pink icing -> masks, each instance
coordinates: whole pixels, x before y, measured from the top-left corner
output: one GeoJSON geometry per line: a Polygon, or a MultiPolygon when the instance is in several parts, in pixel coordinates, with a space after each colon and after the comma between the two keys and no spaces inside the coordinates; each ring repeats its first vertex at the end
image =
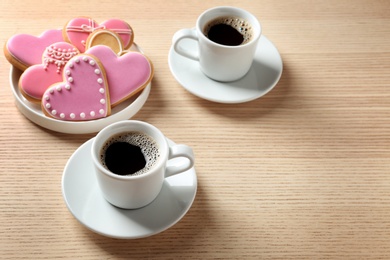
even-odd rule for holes
{"type": "Polygon", "coordinates": [[[81,54],[72,58],[65,66],[63,72],[64,82],[58,83],[53,85],[46,90],[42,99],[42,109],[56,119],[74,121],[78,121],[91,120],[105,117],[109,114],[110,108],[110,103],[108,99],[107,82],[104,76],[104,68],[100,66],[97,60],[90,55],[81,54]]]}
{"type": "Polygon", "coordinates": [[[61,30],[47,30],[37,37],[32,35],[24,34],[19,34],[15,35],[8,40],[6,44],[6,47],[9,53],[15,58],[27,66],[27,67],[36,64],[40,64],[42,60],[42,54],[47,47],[55,42],[59,42],[64,41],[61,30]]]}
{"type": "Polygon", "coordinates": [[[116,32],[119,35],[123,42],[123,45],[125,49],[129,47],[132,43],[133,33],[132,29],[129,25],[129,24],[122,20],[118,19],[109,19],[101,23],[101,25],[106,27],[106,29],[116,32]]]}
{"type": "Polygon", "coordinates": [[[37,64],[30,67],[25,70],[22,75],[19,81],[19,85],[22,94],[29,98],[39,101],[42,97],[47,88],[53,84],[62,81],[62,69],[69,60],[73,57],[78,54],[77,49],[72,45],[68,43],[64,42],[59,42],[53,44],[46,48],[41,59],[44,64],[37,64]]]}
{"type": "Polygon", "coordinates": [[[96,30],[101,29],[107,29],[118,33],[121,38],[126,48],[129,45],[132,38],[133,33],[130,26],[124,21],[119,19],[110,19],[104,22],[99,25],[97,22],[92,19],[82,17],[80,18],[75,18],[69,21],[65,28],[66,34],[70,42],[78,48],[81,52],[85,52],[85,44],[89,34],[96,30]]]}
{"type": "Polygon", "coordinates": [[[143,87],[150,81],[153,74],[152,67],[148,59],[143,54],[136,52],[129,52],[119,57],[110,47],[103,45],[97,45],[87,50],[86,53],[96,56],[101,62],[105,68],[109,87],[111,103],[113,106],[126,99],[143,87]]]}

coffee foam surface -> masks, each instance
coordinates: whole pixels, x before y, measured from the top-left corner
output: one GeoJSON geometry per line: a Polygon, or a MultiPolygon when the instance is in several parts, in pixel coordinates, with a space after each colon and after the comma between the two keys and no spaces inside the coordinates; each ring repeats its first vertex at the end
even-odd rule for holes
{"type": "Polygon", "coordinates": [[[105,154],[108,147],[112,144],[118,142],[126,142],[133,145],[140,147],[146,161],[146,164],[144,168],[128,176],[133,176],[140,175],[149,171],[155,164],[160,156],[159,151],[158,145],[152,138],[145,134],[140,132],[127,132],[125,133],[121,133],[113,136],[108,140],[104,144],[100,152],[101,162],[104,167],[108,169],[105,162],[105,154]]]}
{"type": "Polygon", "coordinates": [[[234,28],[240,33],[243,35],[244,39],[242,43],[243,44],[247,43],[251,40],[253,33],[252,27],[250,23],[243,19],[238,17],[233,17],[223,16],[225,17],[220,17],[215,19],[208,23],[207,24],[204,29],[204,33],[207,37],[209,31],[212,26],[219,24],[224,24],[229,25],[234,28]]]}

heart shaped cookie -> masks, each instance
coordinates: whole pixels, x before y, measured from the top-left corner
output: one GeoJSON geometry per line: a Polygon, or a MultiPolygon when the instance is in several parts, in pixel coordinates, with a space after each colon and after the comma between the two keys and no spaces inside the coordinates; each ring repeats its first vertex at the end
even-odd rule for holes
{"type": "Polygon", "coordinates": [[[151,61],[144,55],[138,52],[123,52],[121,56],[117,55],[110,47],[103,45],[97,45],[87,50],[86,53],[91,54],[99,59],[105,68],[109,87],[111,105],[114,106],[127,99],[141,90],[152,80],[154,71],[151,61]]]}
{"type": "Polygon", "coordinates": [[[106,29],[114,32],[118,34],[123,42],[125,49],[131,46],[133,41],[134,35],[133,31],[130,25],[124,21],[119,19],[110,19],[103,22],[99,24],[91,18],[83,17],[79,17],[71,20],[67,23],[63,29],[63,36],[65,40],[71,43],[77,47],[81,52],[85,52],[85,47],[86,41],[89,35],[96,30],[102,29],[106,29]]]}
{"type": "Polygon", "coordinates": [[[62,30],[47,30],[37,37],[32,35],[26,34],[18,34],[11,37],[6,43],[4,47],[4,54],[8,61],[13,65],[19,69],[24,70],[28,68],[29,66],[42,63],[42,55],[46,48],[52,44],[58,42],[63,42],[64,40],[62,36],[62,30]]]}
{"type": "Polygon", "coordinates": [[[49,116],[60,120],[77,121],[81,121],[92,120],[105,117],[110,114],[110,101],[107,81],[104,68],[98,59],[91,55],[85,54],[81,54],[72,58],[65,66],[63,72],[63,82],[54,84],[46,90],[43,96],[41,105],[44,113],[49,116]]]}
{"type": "Polygon", "coordinates": [[[53,84],[62,81],[62,70],[68,61],[80,52],[71,44],[64,42],[57,42],[46,48],[43,54],[42,60],[42,64],[33,65],[26,69],[22,74],[19,81],[19,87],[20,91],[26,99],[32,102],[40,102],[43,95],[47,88],[53,84]]]}

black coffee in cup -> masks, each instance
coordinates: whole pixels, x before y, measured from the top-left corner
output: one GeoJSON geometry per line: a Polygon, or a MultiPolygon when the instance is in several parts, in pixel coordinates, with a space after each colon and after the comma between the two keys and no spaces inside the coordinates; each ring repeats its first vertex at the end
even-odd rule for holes
{"type": "Polygon", "coordinates": [[[102,165],[114,174],[121,175],[129,175],[133,176],[142,174],[150,170],[159,158],[159,151],[157,143],[149,136],[140,132],[125,132],[112,136],[103,146],[100,152],[100,157],[102,165]]]}
{"type": "Polygon", "coordinates": [[[249,22],[241,18],[235,17],[220,17],[211,21],[205,25],[204,29],[204,33],[207,38],[216,43],[223,45],[232,46],[236,46],[244,44],[250,41],[252,37],[253,32],[252,27],[249,22]]]}

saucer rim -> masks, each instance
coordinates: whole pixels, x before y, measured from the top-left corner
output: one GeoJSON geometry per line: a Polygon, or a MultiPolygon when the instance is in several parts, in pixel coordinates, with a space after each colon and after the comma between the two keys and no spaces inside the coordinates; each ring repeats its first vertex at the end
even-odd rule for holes
{"type": "MultiPolygon", "coordinates": [[[[136,239],[143,238],[155,235],[160,233],[170,228],[180,221],[188,212],[192,206],[197,194],[198,182],[196,172],[194,167],[188,170],[191,174],[193,176],[194,182],[192,186],[193,193],[191,199],[187,204],[183,211],[170,223],[158,229],[152,230],[154,231],[143,235],[122,235],[109,233],[101,231],[88,225],[85,221],[81,220],[74,210],[72,209],[67,197],[65,182],[66,176],[70,174],[66,172],[70,165],[79,152],[80,153],[82,149],[85,149],[92,145],[92,141],[96,138],[94,137],[85,142],[74,151],[67,161],[62,174],[61,183],[62,196],[65,204],[67,208],[74,218],[81,224],[89,230],[100,235],[107,237],[119,239],[136,239]]],[[[168,138],[167,138],[169,145],[176,144],[168,138]]],[[[141,209],[133,209],[129,211],[136,211],[141,209]]],[[[142,208],[146,208],[151,204],[149,204],[142,208]]],[[[111,205],[112,208],[116,206],[111,205]]]]}
{"type": "MultiPolygon", "coordinates": [[[[193,87],[189,87],[185,85],[182,79],[177,73],[177,70],[173,64],[174,57],[179,54],[176,53],[173,48],[173,45],[170,47],[168,55],[168,62],[171,73],[175,79],[179,84],[181,86],[190,93],[200,98],[210,101],[218,103],[229,104],[236,104],[249,102],[258,99],[262,97],[271,91],[278,83],[283,73],[283,61],[279,51],[275,45],[266,36],[262,34],[258,44],[258,48],[262,44],[262,40],[265,41],[273,47],[277,55],[277,57],[280,62],[279,74],[275,79],[272,84],[267,87],[266,90],[257,95],[254,95],[251,97],[243,99],[233,99],[227,100],[218,98],[214,96],[209,96],[196,92],[193,87]]],[[[209,78],[205,75],[199,70],[199,75],[204,79],[212,83],[217,82],[209,78]]],[[[247,74],[237,81],[243,80],[249,74],[247,74]]],[[[190,62],[196,62],[191,60],[187,59],[190,62]]],[[[224,84],[222,81],[217,83],[224,84]]],[[[198,77],[192,77],[196,79],[198,77]]],[[[227,82],[227,84],[231,82],[227,82]]]]}

